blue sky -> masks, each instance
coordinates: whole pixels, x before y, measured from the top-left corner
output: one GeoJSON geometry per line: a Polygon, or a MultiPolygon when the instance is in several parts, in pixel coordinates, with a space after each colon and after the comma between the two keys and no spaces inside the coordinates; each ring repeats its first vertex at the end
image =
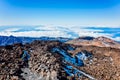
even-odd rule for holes
{"type": "Polygon", "coordinates": [[[62,25],[67,26],[65,25],[78,26],[112,26],[116,27],[120,26],[120,0],[0,0],[0,25],[45,25],[62,25]]]}

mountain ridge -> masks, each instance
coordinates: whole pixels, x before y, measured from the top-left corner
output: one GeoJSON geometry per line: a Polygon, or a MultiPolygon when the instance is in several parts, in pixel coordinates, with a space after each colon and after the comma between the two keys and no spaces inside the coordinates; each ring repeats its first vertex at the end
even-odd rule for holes
{"type": "Polygon", "coordinates": [[[72,39],[69,38],[67,38],[57,37],[58,38],[52,37],[43,37],[45,36],[41,37],[17,37],[10,35],[12,36],[0,36],[0,46],[11,45],[16,43],[20,43],[25,44],[26,43],[30,43],[35,40],[39,40],[48,41],[46,40],[50,41],[52,40],[55,41],[65,42],[72,39]]]}
{"type": "Polygon", "coordinates": [[[90,46],[106,47],[119,48],[120,50],[120,43],[116,41],[106,37],[102,36],[95,38],[96,37],[92,37],[86,36],[88,37],[83,36],[85,37],[81,37],[71,40],[70,40],[65,43],[76,45],[90,46]]]}

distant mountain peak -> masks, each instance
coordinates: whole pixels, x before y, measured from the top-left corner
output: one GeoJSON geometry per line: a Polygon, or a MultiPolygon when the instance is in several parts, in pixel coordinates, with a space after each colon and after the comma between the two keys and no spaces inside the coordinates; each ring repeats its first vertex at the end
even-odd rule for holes
{"type": "Polygon", "coordinates": [[[113,42],[115,41],[111,39],[103,36],[101,36],[94,39],[101,41],[113,42]]]}
{"type": "Polygon", "coordinates": [[[84,36],[85,37],[80,37],[76,39],[72,40],[71,40],[65,43],[67,43],[77,45],[81,45],[88,46],[93,45],[91,46],[105,47],[119,48],[120,48],[120,43],[118,43],[118,42],[106,37],[102,36],[96,38],[87,36],[86,37],[84,36]]]}

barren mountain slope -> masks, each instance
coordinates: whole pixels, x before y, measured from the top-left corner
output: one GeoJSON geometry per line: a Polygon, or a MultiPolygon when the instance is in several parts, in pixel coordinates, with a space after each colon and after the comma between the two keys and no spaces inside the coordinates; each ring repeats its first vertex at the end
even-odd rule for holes
{"type": "Polygon", "coordinates": [[[120,43],[117,42],[113,40],[106,37],[100,36],[102,37],[93,38],[95,37],[80,37],[76,39],[71,40],[65,43],[76,45],[90,46],[89,45],[101,47],[109,47],[116,48],[120,48],[120,43]]]}
{"type": "Polygon", "coordinates": [[[35,41],[31,43],[23,45],[21,44],[16,44],[4,47],[0,47],[0,80],[75,80],[91,80],[89,79],[96,80],[120,80],[120,49],[116,48],[92,46],[91,45],[87,46],[79,45],[72,45],[68,43],[62,43],[58,41],[35,41]]]}

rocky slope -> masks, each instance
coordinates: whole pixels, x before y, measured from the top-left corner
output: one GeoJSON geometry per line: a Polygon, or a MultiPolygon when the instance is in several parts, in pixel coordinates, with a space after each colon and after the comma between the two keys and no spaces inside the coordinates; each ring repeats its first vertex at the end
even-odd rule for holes
{"type": "MultiPolygon", "coordinates": [[[[37,41],[37,40],[30,43],[24,44],[17,44],[5,46],[1,46],[0,49],[0,80],[120,80],[120,50],[119,48],[115,48],[103,46],[102,47],[98,45],[99,46],[88,45],[90,46],[84,45],[75,45],[68,43],[64,43],[57,41],[37,41]]],[[[95,41],[95,38],[89,38],[89,40],[94,39],[95,41]]],[[[109,41],[110,40],[106,41],[109,42],[109,41]]]]}
{"type": "Polygon", "coordinates": [[[113,40],[106,37],[100,36],[102,37],[93,38],[95,37],[79,37],[79,38],[68,41],[67,43],[77,45],[89,46],[93,46],[104,47],[109,47],[116,48],[120,48],[120,43],[117,42],[113,40]]]}

